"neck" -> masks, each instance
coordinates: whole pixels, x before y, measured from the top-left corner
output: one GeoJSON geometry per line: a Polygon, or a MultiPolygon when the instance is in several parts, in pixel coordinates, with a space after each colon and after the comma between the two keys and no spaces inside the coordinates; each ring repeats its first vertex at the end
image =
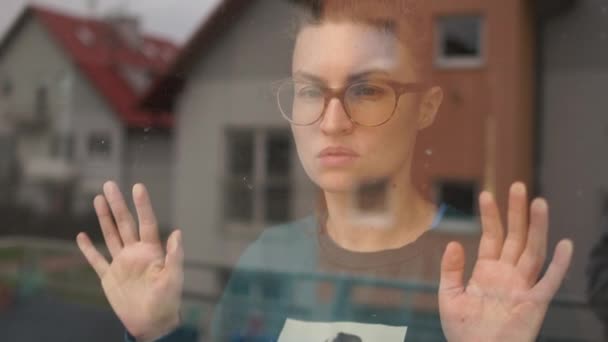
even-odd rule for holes
{"type": "Polygon", "coordinates": [[[337,244],[346,249],[359,252],[371,252],[399,248],[414,241],[430,228],[436,211],[435,206],[423,198],[410,181],[400,182],[393,180],[388,184],[387,195],[387,202],[389,202],[386,213],[391,220],[381,223],[355,221],[352,215],[352,207],[354,192],[324,192],[328,215],[326,225],[327,233],[337,244]]]}

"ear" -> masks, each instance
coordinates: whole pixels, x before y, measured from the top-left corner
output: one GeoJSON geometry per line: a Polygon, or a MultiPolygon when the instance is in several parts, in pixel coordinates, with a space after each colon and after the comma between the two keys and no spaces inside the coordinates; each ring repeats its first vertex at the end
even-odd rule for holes
{"type": "Polygon", "coordinates": [[[428,90],[423,96],[420,103],[420,114],[418,120],[418,130],[422,130],[432,125],[435,120],[437,114],[440,106],[443,100],[443,91],[440,87],[436,86],[428,90]]]}

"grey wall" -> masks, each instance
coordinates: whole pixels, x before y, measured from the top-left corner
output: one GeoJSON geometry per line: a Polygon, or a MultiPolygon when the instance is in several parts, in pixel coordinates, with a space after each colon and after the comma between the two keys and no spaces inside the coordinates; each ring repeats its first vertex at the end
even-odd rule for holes
{"type": "Polygon", "coordinates": [[[580,2],[573,11],[550,20],[544,28],[542,46],[544,50],[542,103],[543,109],[542,136],[541,185],[543,193],[550,199],[553,239],[567,236],[573,238],[576,244],[576,259],[565,287],[566,292],[581,294],[584,288],[584,270],[587,255],[592,244],[596,241],[599,230],[600,205],[600,189],[608,187],[608,159],[605,152],[608,147],[608,97],[605,92],[608,85],[608,0],[585,0],[580,2]]]}
{"type": "MultiPolygon", "coordinates": [[[[580,299],[584,298],[585,280],[585,269],[591,247],[597,241],[600,230],[600,218],[601,188],[608,189],[608,114],[608,98],[606,91],[608,84],[608,0],[581,0],[572,11],[551,19],[544,27],[542,33],[542,47],[543,51],[541,104],[543,108],[540,173],[542,194],[548,198],[551,211],[550,218],[551,222],[550,231],[551,248],[561,238],[568,237],[574,240],[575,246],[574,260],[562,290],[562,294],[580,299]]],[[[594,318],[569,316],[570,330],[583,320],[588,322],[594,318]]]]}

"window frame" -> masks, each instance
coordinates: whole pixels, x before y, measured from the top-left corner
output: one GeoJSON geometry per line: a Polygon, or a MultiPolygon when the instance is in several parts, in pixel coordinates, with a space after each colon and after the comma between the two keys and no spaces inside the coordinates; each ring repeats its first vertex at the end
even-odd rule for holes
{"type": "MultiPolygon", "coordinates": [[[[282,185],[291,190],[290,195],[291,199],[296,188],[293,184],[294,170],[292,161],[289,162],[288,174],[283,177],[269,176],[266,163],[268,154],[266,143],[273,133],[285,134],[290,140],[289,152],[290,156],[295,156],[295,146],[291,137],[291,132],[288,126],[250,126],[230,125],[223,128],[222,141],[225,158],[220,170],[222,177],[219,191],[222,199],[221,206],[220,229],[226,235],[244,238],[257,234],[266,228],[279,222],[268,221],[266,217],[266,191],[269,186],[276,185],[282,185]],[[230,161],[229,134],[236,131],[249,132],[253,133],[253,144],[252,149],[253,157],[252,174],[248,182],[253,193],[252,200],[252,220],[248,222],[228,219],[224,206],[228,197],[227,187],[233,182],[243,182],[242,176],[230,174],[230,161]]],[[[288,203],[288,218],[293,214],[293,200],[288,203]]]]}
{"type": "Polygon", "coordinates": [[[464,12],[462,13],[446,13],[437,15],[434,19],[434,63],[437,68],[442,69],[474,69],[486,66],[487,26],[486,19],[483,13],[477,12],[464,12]],[[479,20],[479,55],[475,57],[450,57],[445,55],[444,46],[445,31],[443,29],[442,20],[455,17],[473,17],[479,20]]]}
{"type": "Polygon", "coordinates": [[[438,204],[439,205],[445,204],[450,205],[450,203],[445,203],[441,197],[441,188],[442,184],[456,183],[465,184],[472,183],[473,204],[472,204],[474,212],[470,217],[451,217],[444,214],[436,228],[434,230],[443,233],[451,233],[472,235],[477,234],[482,230],[478,219],[478,200],[476,196],[479,193],[480,189],[479,181],[474,179],[459,179],[449,178],[438,178],[433,181],[433,196],[438,204]]]}
{"type": "Polygon", "coordinates": [[[92,131],[88,132],[86,142],[86,154],[89,159],[94,160],[106,160],[111,159],[112,153],[112,136],[111,132],[107,131],[103,131],[99,130],[100,131],[92,131]],[[93,151],[91,147],[92,147],[92,141],[94,137],[105,137],[105,139],[97,139],[99,140],[103,140],[108,143],[103,144],[108,146],[107,149],[107,153],[102,153],[99,151],[93,151]]]}

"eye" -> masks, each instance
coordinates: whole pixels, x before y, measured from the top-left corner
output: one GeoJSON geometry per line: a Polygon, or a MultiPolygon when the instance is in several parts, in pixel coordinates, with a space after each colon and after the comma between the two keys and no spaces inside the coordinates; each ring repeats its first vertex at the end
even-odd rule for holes
{"type": "Polygon", "coordinates": [[[376,99],[381,97],[385,95],[387,91],[383,87],[371,84],[363,83],[365,84],[358,84],[351,86],[348,92],[350,96],[362,99],[376,99]]]}
{"type": "Polygon", "coordinates": [[[296,93],[298,98],[305,99],[317,99],[323,97],[323,92],[319,87],[315,86],[306,86],[299,88],[296,93]]]}

